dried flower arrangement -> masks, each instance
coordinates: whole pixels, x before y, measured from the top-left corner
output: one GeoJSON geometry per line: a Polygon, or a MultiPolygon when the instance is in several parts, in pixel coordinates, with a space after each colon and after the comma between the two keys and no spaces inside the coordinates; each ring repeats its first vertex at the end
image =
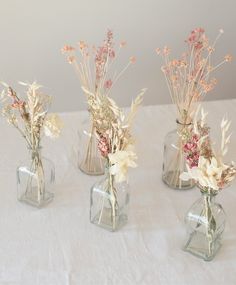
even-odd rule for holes
{"type": "Polygon", "coordinates": [[[224,188],[228,186],[232,182],[236,175],[236,168],[233,162],[229,163],[224,163],[224,157],[228,150],[231,135],[228,133],[231,122],[224,118],[221,123],[221,142],[218,151],[211,140],[209,135],[210,129],[205,122],[206,114],[202,108],[201,113],[201,119],[197,120],[199,109],[198,109],[189,132],[185,133],[183,149],[186,158],[187,172],[181,173],[181,179],[185,180],[192,179],[195,181],[202,194],[201,198],[193,204],[186,216],[185,221],[188,227],[188,235],[184,250],[208,261],[212,260],[219,249],[221,245],[222,236],[225,226],[225,214],[221,205],[215,202],[215,196],[224,188]]]}
{"type": "Polygon", "coordinates": [[[225,63],[229,62],[233,59],[230,55],[226,55],[222,61],[215,65],[212,64],[212,56],[215,50],[216,44],[223,33],[222,28],[213,43],[211,45],[205,33],[204,29],[200,28],[196,28],[191,32],[186,41],[188,50],[182,54],[181,58],[177,59],[170,59],[170,50],[167,46],[162,49],[158,48],[156,50],[157,54],[163,58],[164,64],[161,68],[164,74],[172,102],[177,107],[177,119],[178,127],[176,147],[179,150],[174,154],[177,156],[172,158],[164,165],[165,173],[163,173],[163,179],[166,184],[175,189],[186,189],[190,188],[194,185],[190,179],[187,183],[180,180],[180,175],[183,170],[184,163],[182,147],[182,135],[191,124],[196,110],[199,103],[207,93],[213,90],[217,82],[216,79],[211,77],[211,74],[225,63]]]}
{"type": "Polygon", "coordinates": [[[4,83],[2,83],[5,88],[1,93],[1,100],[4,105],[2,109],[2,115],[7,119],[8,123],[14,126],[20,133],[26,141],[29,148],[35,150],[39,148],[41,140],[43,134],[52,138],[57,138],[60,134],[62,126],[62,123],[60,119],[57,114],[48,114],[48,109],[50,105],[51,101],[51,97],[40,92],[40,88],[41,86],[36,83],[29,84],[21,82],[19,83],[27,87],[27,93],[26,91],[27,98],[26,100],[19,98],[16,92],[11,87],[4,83]]]}
{"type": "Polygon", "coordinates": [[[196,103],[202,100],[205,94],[213,90],[217,82],[215,78],[210,77],[211,74],[225,63],[232,61],[232,55],[226,55],[222,61],[215,65],[212,64],[212,54],[214,53],[217,42],[223,33],[222,29],[219,30],[219,34],[211,45],[204,29],[200,28],[196,28],[191,32],[186,41],[188,47],[187,51],[183,53],[181,58],[172,60],[169,58],[170,52],[170,48],[166,47],[162,49],[158,48],[156,50],[157,54],[163,58],[164,64],[161,68],[165,76],[166,81],[171,98],[177,109],[177,118],[181,124],[186,124],[191,122],[194,115],[194,111],[196,108],[196,103]]]}
{"type": "MultiPolygon", "coordinates": [[[[100,205],[105,205],[104,198],[109,200],[110,213],[106,216],[109,216],[109,222],[111,226],[111,230],[115,230],[119,221],[119,209],[122,209],[122,205],[119,205],[117,196],[118,196],[116,185],[126,181],[129,167],[133,168],[137,166],[136,162],[137,156],[134,150],[134,140],[131,134],[131,126],[136,113],[139,106],[142,102],[145,91],[144,88],[132,103],[130,112],[126,117],[123,111],[119,108],[113,99],[106,95],[97,96],[89,91],[85,88],[82,88],[88,97],[89,111],[94,119],[94,125],[98,140],[98,149],[106,161],[107,171],[107,181],[105,184],[105,188],[98,192],[103,192],[107,193],[102,198],[103,202],[100,205]]],[[[100,209],[97,221],[98,225],[102,223],[105,206],[100,209]]]]}
{"type": "Polygon", "coordinates": [[[227,165],[223,160],[223,159],[228,150],[228,145],[230,141],[231,134],[227,135],[231,122],[224,118],[221,123],[221,143],[220,150],[215,150],[209,136],[210,128],[205,124],[206,113],[201,109],[201,119],[197,121],[198,114],[198,110],[193,121],[193,126],[189,128],[189,132],[185,133],[183,149],[186,158],[187,166],[187,172],[181,173],[181,178],[185,180],[190,178],[195,180],[202,190],[203,191],[211,191],[216,192],[229,185],[236,175],[236,168],[233,163],[227,165]]]}
{"type": "Polygon", "coordinates": [[[61,134],[62,122],[57,114],[48,114],[48,109],[51,102],[51,97],[40,92],[41,86],[36,83],[29,84],[21,82],[19,83],[27,88],[26,95],[26,99],[20,98],[15,91],[11,87],[4,83],[1,84],[5,87],[1,93],[2,114],[6,119],[8,123],[15,127],[25,140],[30,151],[30,166],[25,173],[29,176],[27,181],[26,190],[23,198],[31,200],[33,193],[38,197],[33,197],[37,201],[36,205],[41,207],[41,202],[45,200],[45,174],[41,154],[41,140],[44,135],[52,138],[56,138],[61,134]],[[34,182],[35,184],[36,182],[35,191],[32,190],[34,182]]]}
{"type": "MultiPolygon", "coordinates": [[[[117,59],[121,49],[125,47],[126,43],[124,41],[120,43],[118,51],[116,51],[112,31],[108,30],[106,37],[102,45],[96,48],[95,46],[90,46],[83,41],[78,42],[78,47],[74,47],[67,45],[62,49],[62,53],[66,55],[68,61],[74,68],[79,77],[81,84],[81,86],[97,97],[108,96],[119,79],[129,67],[129,66],[135,62],[135,57],[131,57],[127,65],[118,73],[112,73],[112,69],[114,64],[117,59]]],[[[97,148],[93,146],[96,144],[96,139],[94,135],[95,131],[94,124],[95,119],[92,116],[91,121],[91,129],[84,158],[82,161],[80,166],[81,170],[88,174],[95,174],[100,172],[102,160],[96,159],[98,155],[96,152],[97,148]]]]}
{"type": "Polygon", "coordinates": [[[137,97],[132,103],[130,113],[125,117],[123,110],[118,107],[115,101],[108,96],[104,95],[99,97],[83,88],[84,91],[88,96],[89,111],[94,119],[94,124],[98,140],[98,148],[102,156],[106,159],[110,174],[114,176],[116,181],[119,182],[126,180],[127,176],[128,167],[136,167],[136,155],[133,151],[133,147],[134,141],[130,131],[132,123],[138,108],[142,102],[144,93],[147,89],[143,89],[137,97]]]}

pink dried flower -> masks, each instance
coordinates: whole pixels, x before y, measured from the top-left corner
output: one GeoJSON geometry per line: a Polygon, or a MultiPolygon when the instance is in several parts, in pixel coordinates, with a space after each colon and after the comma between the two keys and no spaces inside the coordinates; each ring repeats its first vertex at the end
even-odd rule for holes
{"type": "Polygon", "coordinates": [[[187,156],[186,159],[190,168],[192,168],[198,166],[199,156],[200,155],[195,154],[197,155],[190,156],[192,155],[187,156]]]}
{"type": "Polygon", "coordinates": [[[133,65],[136,61],[136,57],[132,56],[131,58],[130,56],[130,61],[133,65]]]}
{"type": "Polygon", "coordinates": [[[208,93],[208,92],[212,91],[217,83],[217,80],[215,78],[211,79],[211,80],[208,84],[205,80],[201,80],[200,83],[200,84],[202,88],[204,93],[208,93]]]}
{"type": "Polygon", "coordinates": [[[61,51],[62,53],[71,52],[75,50],[75,48],[71,46],[67,45],[65,45],[62,49],[61,51]]]}
{"type": "Polygon", "coordinates": [[[199,138],[195,133],[192,137],[192,141],[195,143],[198,143],[199,139],[199,138]]]}
{"type": "Polygon", "coordinates": [[[82,50],[86,48],[87,46],[85,42],[83,41],[79,41],[79,46],[80,50],[82,50]]]}
{"type": "Polygon", "coordinates": [[[72,64],[75,60],[75,56],[68,56],[68,58],[67,59],[69,64],[72,64]]]}
{"type": "Polygon", "coordinates": [[[109,53],[109,57],[111,58],[115,58],[115,51],[114,50],[110,50],[109,53]]]}
{"type": "Polygon", "coordinates": [[[186,155],[186,160],[190,168],[197,166],[198,164],[200,153],[198,147],[198,143],[199,139],[198,135],[194,134],[193,134],[190,139],[190,140],[185,143],[183,147],[183,150],[186,155]]]}
{"type": "Polygon", "coordinates": [[[231,62],[232,60],[232,55],[228,54],[224,57],[224,60],[227,62],[231,62]]]}
{"type": "Polygon", "coordinates": [[[101,136],[98,142],[98,148],[100,152],[103,157],[107,157],[109,153],[109,148],[110,150],[108,140],[105,136],[101,136]]]}
{"type": "Polygon", "coordinates": [[[113,32],[112,31],[108,29],[107,34],[107,43],[111,43],[113,39],[113,32]]]}
{"type": "Polygon", "coordinates": [[[215,51],[215,49],[213,47],[209,46],[208,48],[208,52],[211,53],[215,51]]]}
{"type": "Polygon", "coordinates": [[[170,73],[170,69],[166,66],[162,66],[161,69],[162,72],[167,75],[170,73]]]}
{"type": "Polygon", "coordinates": [[[169,49],[166,45],[163,50],[163,55],[165,56],[169,55],[171,50],[170,51],[170,47],[169,49]]]}
{"type": "Polygon", "coordinates": [[[161,49],[160,48],[156,48],[156,52],[159,56],[161,53],[161,49]]]}
{"type": "Polygon", "coordinates": [[[122,41],[120,44],[121,49],[122,48],[125,47],[127,43],[125,42],[127,41],[122,41]]]}
{"type": "Polygon", "coordinates": [[[195,28],[190,34],[187,40],[186,41],[189,45],[193,46],[196,50],[200,50],[204,45],[207,41],[207,38],[206,38],[204,29],[200,28],[195,28]]]}
{"type": "Polygon", "coordinates": [[[113,35],[112,31],[108,30],[106,40],[104,40],[104,44],[100,47],[97,49],[95,57],[96,75],[96,80],[98,81],[104,74],[104,65],[106,64],[108,57],[113,59],[115,56],[115,52],[113,48],[113,35]]]}
{"type": "Polygon", "coordinates": [[[106,81],[104,85],[104,86],[106,89],[110,89],[113,83],[111,79],[110,79],[106,81]]]}
{"type": "Polygon", "coordinates": [[[22,109],[24,107],[25,103],[24,101],[18,100],[14,100],[14,101],[11,105],[13,108],[18,109],[22,109]]]}
{"type": "Polygon", "coordinates": [[[174,58],[171,62],[170,60],[170,65],[174,67],[177,67],[179,65],[179,61],[175,59],[174,58]]]}

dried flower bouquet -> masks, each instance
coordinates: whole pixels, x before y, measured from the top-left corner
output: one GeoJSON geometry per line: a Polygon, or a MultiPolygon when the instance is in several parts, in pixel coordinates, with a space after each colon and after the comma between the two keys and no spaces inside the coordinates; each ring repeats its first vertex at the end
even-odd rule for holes
{"type": "MultiPolygon", "coordinates": [[[[115,61],[116,61],[121,50],[126,45],[125,41],[120,43],[118,51],[116,51],[112,31],[108,30],[106,37],[102,45],[96,48],[95,46],[90,46],[83,41],[79,42],[77,47],[74,47],[66,45],[61,51],[66,55],[68,61],[74,68],[80,80],[81,86],[98,97],[103,96],[108,96],[117,82],[130,65],[135,62],[135,58],[131,57],[127,65],[118,73],[112,71],[115,61]]],[[[101,158],[100,154],[97,152],[95,130],[93,117],[91,117],[91,131],[89,131],[89,136],[85,152],[83,155],[82,160],[79,164],[80,169],[84,172],[91,175],[98,175],[104,173],[104,162],[101,158]]]]}
{"type": "MultiPolygon", "coordinates": [[[[55,114],[48,114],[48,109],[51,102],[51,97],[40,92],[40,88],[41,86],[36,83],[30,84],[20,82],[20,84],[27,88],[25,99],[19,97],[15,91],[11,87],[4,83],[1,84],[5,87],[1,93],[2,114],[6,119],[8,123],[15,127],[17,130],[26,141],[30,154],[30,167],[18,167],[18,184],[19,184],[21,175],[27,176],[25,185],[17,185],[19,188],[23,187],[23,193],[18,193],[18,198],[39,207],[45,202],[48,194],[46,191],[45,171],[41,154],[41,140],[43,135],[55,138],[59,136],[62,128],[62,123],[59,117],[55,114]]],[[[55,169],[50,169],[53,173],[55,169]]],[[[52,179],[53,181],[54,173],[53,175],[52,179]]]]}
{"type": "Polygon", "coordinates": [[[225,220],[225,215],[222,207],[214,202],[214,198],[221,190],[229,185],[236,176],[236,168],[234,163],[224,163],[224,157],[228,150],[228,145],[230,141],[231,134],[228,134],[229,128],[231,123],[226,119],[223,119],[221,123],[221,141],[219,151],[214,147],[209,135],[209,128],[205,122],[206,115],[202,108],[201,115],[201,119],[197,120],[198,110],[193,121],[193,125],[185,135],[183,149],[186,158],[187,168],[187,172],[183,172],[181,175],[181,179],[185,180],[192,179],[196,182],[202,193],[201,203],[199,202],[195,203],[186,216],[186,220],[190,227],[190,234],[184,249],[206,260],[211,260],[219,249],[221,244],[220,241],[224,230],[225,220]]]}
{"type": "MultiPolygon", "coordinates": [[[[164,74],[172,102],[176,106],[177,112],[177,141],[175,145],[174,157],[171,157],[164,162],[164,167],[163,178],[164,182],[172,188],[181,189],[191,188],[193,184],[191,180],[184,182],[179,178],[185,164],[183,157],[182,144],[182,134],[184,134],[192,123],[192,119],[199,102],[203,100],[204,96],[209,92],[213,90],[217,82],[215,78],[211,77],[211,74],[225,63],[231,61],[232,57],[230,55],[226,55],[223,60],[215,65],[212,62],[212,57],[218,40],[223,33],[221,29],[214,42],[211,45],[205,33],[205,31],[201,28],[197,28],[191,32],[186,41],[188,49],[179,59],[170,59],[170,50],[167,46],[162,49],[157,48],[156,52],[163,58],[164,64],[161,68],[164,74]]],[[[171,142],[172,146],[175,142],[171,142]]],[[[165,149],[169,147],[166,145],[165,149]]]]}
{"type": "Polygon", "coordinates": [[[231,134],[228,134],[228,132],[231,122],[224,118],[221,123],[221,139],[220,150],[216,151],[214,148],[209,136],[209,132],[210,128],[205,124],[206,113],[201,109],[201,118],[199,121],[196,119],[198,115],[198,111],[196,112],[196,116],[193,121],[193,126],[190,128],[188,133],[185,133],[183,149],[186,158],[187,166],[187,172],[181,173],[181,178],[185,180],[190,177],[196,181],[201,187],[203,191],[212,191],[217,192],[229,185],[236,175],[236,170],[234,163],[226,164],[223,159],[227,152],[230,141],[231,134]]]}
{"type": "MultiPolygon", "coordinates": [[[[107,178],[104,189],[106,196],[103,195],[102,199],[101,208],[98,215],[96,215],[97,220],[96,221],[99,226],[102,222],[105,212],[104,199],[108,198],[110,204],[108,218],[111,226],[110,230],[114,231],[119,226],[118,224],[119,214],[121,207],[117,198],[119,194],[116,185],[117,185],[126,181],[129,167],[133,168],[137,166],[136,161],[137,157],[134,151],[134,140],[131,134],[131,126],[139,105],[141,104],[145,90],[144,88],[132,104],[130,113],[126,116],[123,111],[119,108],[113,99],[106,95],[97,96],[89,91],[85,88],[82,88],[88,97],[89,111],[94,119],[94,126],[96,131],[98,142],[98,148],[101,154],[106,161],[107,174],[107,178]]],[[[94,223],[92,215],[90,220],[94,223]]]]}

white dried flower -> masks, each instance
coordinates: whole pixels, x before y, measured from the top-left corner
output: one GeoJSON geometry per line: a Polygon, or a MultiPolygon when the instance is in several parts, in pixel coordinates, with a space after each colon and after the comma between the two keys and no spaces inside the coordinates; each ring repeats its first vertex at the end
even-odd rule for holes
{"type": "Polygon", "coordinates": [[[227,166],[217,161],[215,157],[212,157],[210,161],[202,156],[200,156],[198,165],[199,166],[190,168],[187,164],[187,172],[183,172],[180,176],[181,179],[186,181],[190,179],[194,179],[197,182],[203,187],[205,187],[210,188],[215,190],[219,190],[218,182],[220,181],[222,176],[222,172],[227,168],[227,166]]]}
{"type": "Polygon", "coordinates": [[[63,123],[60,118],[57,114],[49,114],[46,118],[44,122],[44,131],[45,135],[51,138],[55,138],[59,137],[59,136],[61,132],[62,126],[63,128],[63,123]]]}
{"type": "Polygon", "coordinates": [[[127,180],[128,167],[136,168],[137,166],[136,162],[137,156],[134,152],[129,150],[128,151],[122,150],[124,151],[118,151],[114,153],[110,153],[109,156],[108,154],[109,160],[112,165],[110,168],[110,174],[115,176],[116,183],[117,182],[122,182],[127,180]]]}

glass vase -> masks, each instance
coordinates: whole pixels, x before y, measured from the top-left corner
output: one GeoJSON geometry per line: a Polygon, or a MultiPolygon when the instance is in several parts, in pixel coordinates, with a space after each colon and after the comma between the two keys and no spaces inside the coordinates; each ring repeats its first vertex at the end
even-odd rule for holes
{"type": "Polygon", "coordinates": [[[186,163],[183,150],[183,141],[182,137],[188,128],[191,124],[182,124],[177,119],[177,129],[174,130],[168,133],[165,138],[164,144],[163,167],[162,179],[170,188],[175,189],[181,189],[185,190],[194,187],[195,183],[191,178],[187,181],[180,179],[180,173],[187,171],[186,167],[186,163]]]}
{"type": "Polygon", "coordinates": [[[129,191],[129,187],[127,183],[128,182],[116,183],[113,175],[109,174],[107,169],[105,176],[101,181],[97,183],[91,188],[90,201],[90,221],[94,224],[110,231],[115,231],[119,229],[127,223],[128,217],[129,191]]]}
{"type": "Polygon", "coordinates": [[[53,200],[54,194],[49,192],[50,188],[54,182],[55,178],[55,171],[53,163],[49,160],[42,157],[41,152],[41,148],[34,149],[29,149],[29,155],[27,160],[20,165],[17,169],[17,197],[19,201],[24,202],[33,206],[40,208],[44,206],[53,200]]]}
{"type": "Polygon", "coordinates": [[[187,229],[187,241],[184,247],[184,250],[206,261],[209,261],[213,259],[220,248],[221,244],[222,236],[224,231],[226,219],[225,213],[221,205],[216,202],[216,198],[217,192],[211,189],[201,189],[201,198],[194,203],[187,213],[185,218],[185,222],[187,229]]]}
{"type": "Polygon", "coordinates": [[[82,123],[82,127],[80,131],[78,132],[79,136],[79,145],[78,166],[80,170],[84,173],[88,175],[92,175],[96,176],[105,174],[104,173],[104,160],[99,151],[97,145],[97,139],[94,126],[92,122],[90,126],[89,125],[90,121],[86,120],[82,123]]]}

